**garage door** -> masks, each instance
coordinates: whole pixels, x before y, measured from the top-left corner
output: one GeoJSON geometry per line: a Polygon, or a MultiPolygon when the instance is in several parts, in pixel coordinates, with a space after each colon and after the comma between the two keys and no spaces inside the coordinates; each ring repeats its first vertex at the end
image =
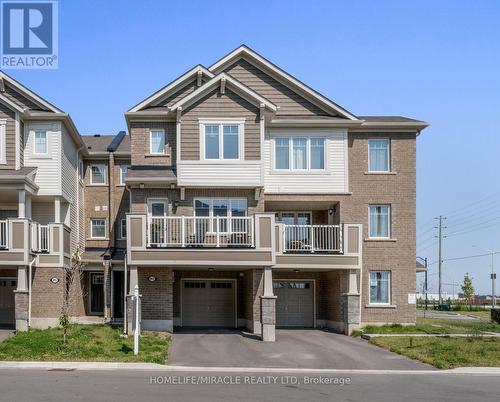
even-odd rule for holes
{"type": "Polygon", "coordinates": [[[276,320],[277,326],[284,327],[314,327],[314,283],[311,281],[273,281],[274,293],[277,297],[276,320]]]}
{"type": "Polygon", "coordinates": [[[234,281],[224,280],[185,280],[181,282],[182,288],[182,326],[187,327],[235,327],[235,285],[234,281]]]}
{"type": "Polygon", "coordinates": [[[0,326],[15,326],[15,306],[14,291],[17,286],[17,280],[14,278],[0,278],[0,326]]]}

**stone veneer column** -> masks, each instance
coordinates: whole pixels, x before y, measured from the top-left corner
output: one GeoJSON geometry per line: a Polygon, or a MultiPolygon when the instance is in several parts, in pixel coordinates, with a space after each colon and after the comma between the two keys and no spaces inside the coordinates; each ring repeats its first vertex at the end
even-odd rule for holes
{"type": "Polygon", "coordinates": [[[358,284],[358,272],[354,270],[349,272],[348,281],[348,293],[343,294],[343,302],[344,330],[345,334],[350,335],[354,329],[358,329],[361,323],[360,320],[360,303],[361,299],[358,284]]]}
{"type": "Polygon", "coordinates": [[[17,285],[17,289],[14,291],[15,295],[15,309],[16,331],[28,331],[28,304],[29,300],[28,285],[28,266],[19,266],[18,269],[17,285]]]}
{"type": "Polygon", "coordinates": [[[272,267],[265,267],[263,277],[263,286],[264,290],[261,299],[261,328],[262,340],[268,342],[275,342],[276,303],[276,297],[273,293],[272,272],[272,267]]]}

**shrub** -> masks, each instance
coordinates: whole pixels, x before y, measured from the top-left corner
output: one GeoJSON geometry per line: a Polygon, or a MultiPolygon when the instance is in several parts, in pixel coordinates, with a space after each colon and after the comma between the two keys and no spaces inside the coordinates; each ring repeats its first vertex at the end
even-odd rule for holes
{"type": "Polygon", "coordinates": [[[494,308],[496,309],[491,309],[491,319],[496,322],[500,324],[500,309],[498,308],[494,308]]]}

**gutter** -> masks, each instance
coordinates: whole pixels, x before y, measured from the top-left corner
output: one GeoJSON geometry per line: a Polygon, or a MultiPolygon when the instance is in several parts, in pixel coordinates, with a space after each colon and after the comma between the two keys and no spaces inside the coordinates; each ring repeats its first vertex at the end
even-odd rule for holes
{"type": "Polygon", "coordinates": [[[36,257],[30,262],[29,267],[29,272],[28,277],[29,275],[28,282],[28,324],[27,322],[29,332],[31,325],[32,305],[32,267],[35,261],[36,261],[36,257]]]}

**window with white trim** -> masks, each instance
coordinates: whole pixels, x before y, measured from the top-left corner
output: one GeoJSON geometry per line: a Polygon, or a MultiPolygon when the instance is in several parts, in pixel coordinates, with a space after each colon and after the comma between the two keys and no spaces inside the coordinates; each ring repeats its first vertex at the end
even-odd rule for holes
{"type": "Polygon", "coordinates": [[[94,239],[105,239],[106,237],[106,219],[98,218],[92,218],[91,221],[91,238],[94,239]]]}
{"type": "Polygon", "coordinates": [[[242,158],[242,131],[243,124],[230,122],[226,123],[215,123],[205,123],[201,125],[202,135],[202,142],[203,146],[202,155],[205,160],[238,160],[242,158]]]}
{"type": "Polygon", "coordinates": [[[369,164],[369,172],[390,172],[390,144],[389,139],[369,139],[368,142],[369,164]]]}
{"type": "MultiPolygon", "coordinates": [[[[220,225],[219,231],[223,232],[227,232],[227,219],[222,218],[228,218],[245,217],[247,214],[247,201],[245,198],[239,199],[217,199],[194,199],[194,211],[195,217],[204,217],[211,218],[220,217],[219,223],[220,225]]],[[[212,219],[207,219],[207,226],[206,230],[211,232],[218,231],[212,219]]],[[[246,224],[233,219],[233,223],[236,221],[234,226],[242,226],[246,224]]]]}
{"type": "Polygon", "coordinates": [[[37,155],[46,155],[48,152],[48,142],[47,131],[45,130],[35,130],[34,135],[34,149],[33,153],[37,155]]]}
{"type": "Polygon", "coordinates": [[[369,238],[390,238],[390,205],[369,205],[369,238]]]}
{"type": "Polygon", "coordinates": [[[6,158],[6,119],[2,119],[1,121],[0,119],[0,164],[5,164],[7,163],[6,158]]]}
{"type": "Polygon", "coordinates": [[[127,230],[126,219],[121,219],[120,222],[120,226],[119,231],[120,237],[118,238],[122,239],[126,239],[127,235],[127,230]]]}
{"type": "Polygon", "coordinates": [[[369,287],[370,299],[370,304],[390,304],[390,281],[391,277],[389,271],[370,271],[370,279],[369,287]]]}
{"type": "Polygon", "coordinates": [[[107,181],[106,179],[106,175],[107,169],[105,164],[94,164],[90,166],[91,171],[90,184],[95,185],[105,185],[107,181]]]}
{"type": "Polygon", "coordinates": [[[120,165],[120,182],[119,180],[120,185],[125,185],[125,179],[127,172],[130,167],[129,165],[120,165]]]}
{"type": "Polygon", "coordinates": [[[150,154],[157,155],[161,155],[165,154],[166,137],[165,132],[163,129],[152,129],[150,132],[150,154]]]}
{"type": "Polygon", "coordinates": [[[324,137],[276,137],[274,140],[274,165],[275,170],[306,171],[317,171],[325,169],[325,151],[326,141],[324,137]]]}

